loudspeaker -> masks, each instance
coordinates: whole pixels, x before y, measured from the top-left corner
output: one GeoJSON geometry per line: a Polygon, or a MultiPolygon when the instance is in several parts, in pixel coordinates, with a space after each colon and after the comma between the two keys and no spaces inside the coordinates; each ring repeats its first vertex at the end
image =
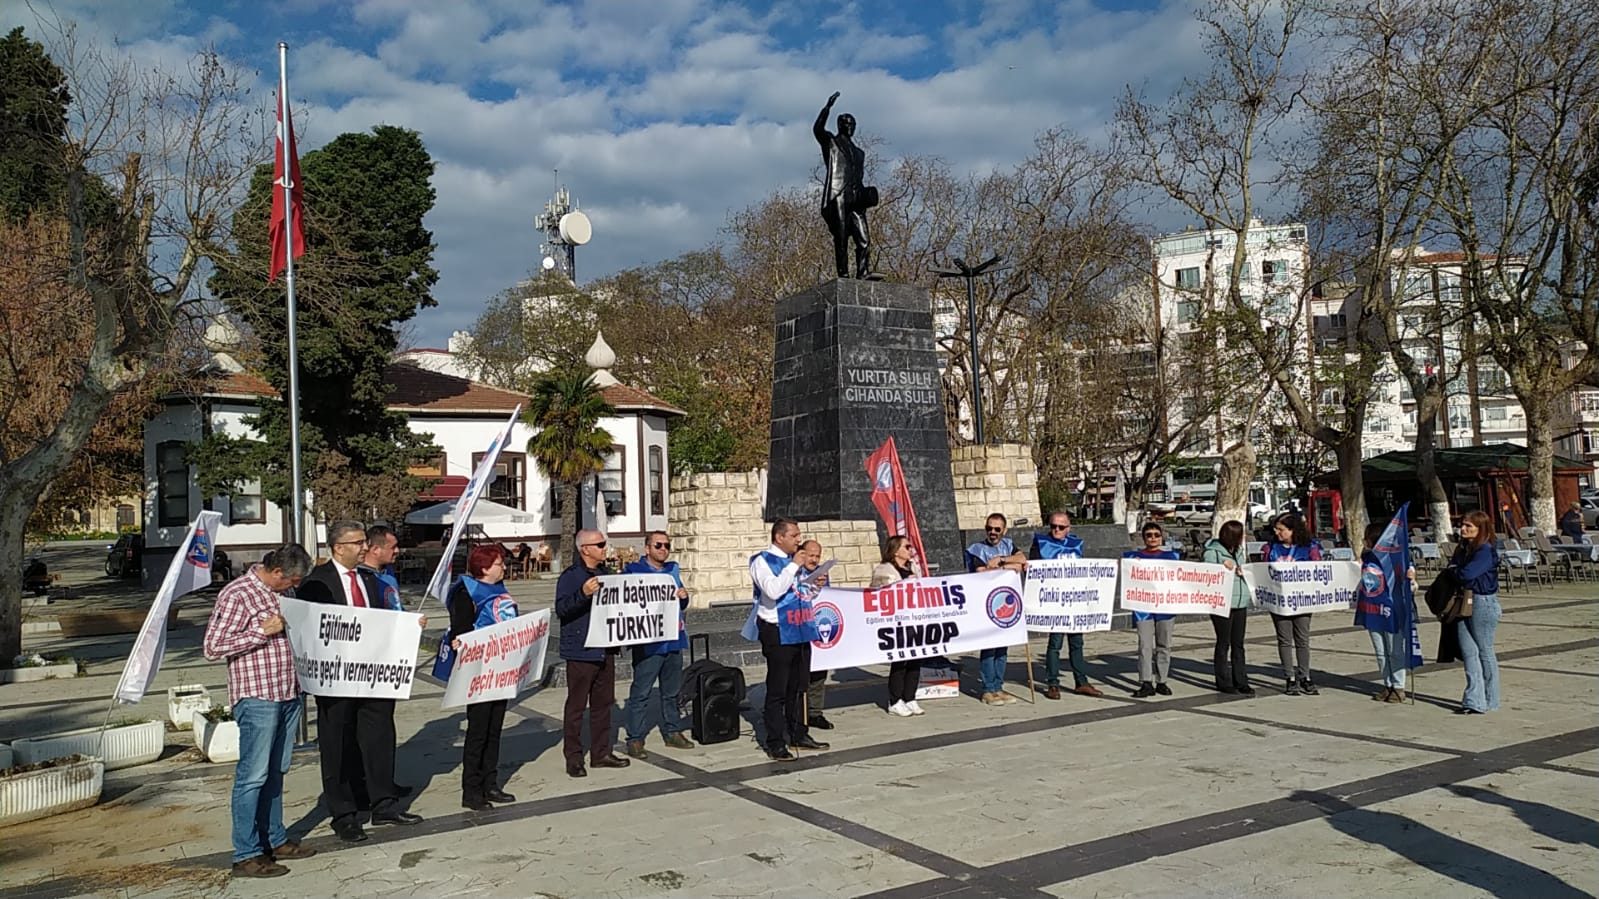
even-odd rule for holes
{"type": "Polygon", "coordinates": [[[736,670],[725,668],[700,676],[692,707],[692,736],[700,744],[713,744],[737,739],[739,731],[739,724],[736,670]]]}

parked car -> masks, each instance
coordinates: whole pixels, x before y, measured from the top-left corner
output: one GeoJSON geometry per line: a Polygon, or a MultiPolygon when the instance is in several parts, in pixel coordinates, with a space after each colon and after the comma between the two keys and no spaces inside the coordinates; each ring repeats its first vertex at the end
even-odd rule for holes
{"type": "Polygon", "coordinates": [[[1170,517],[1186,526],[1211,522],[1214,516],[1214,503],[1178,502],[1170,517]]]}
{"type": "Polygon", "coordinates": [[[123,578],[138,576],[142,573],[142,557],[144,545],[142,535],[124,534],[115,543],[108,547],[108,553],[105,564],[106,575],[123,578]]]}
{"type": "Polygon", "coordinates": [[[1579,500],[1580,507],[1585,529],[1599,529],[1599,500],[1591,498],[1584,498],[1579,500]]]}

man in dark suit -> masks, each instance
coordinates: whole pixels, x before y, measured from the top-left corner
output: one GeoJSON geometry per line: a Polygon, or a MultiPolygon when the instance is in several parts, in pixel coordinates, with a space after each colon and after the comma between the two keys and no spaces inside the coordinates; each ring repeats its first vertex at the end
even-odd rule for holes
{"type": "MultiPolygon", "coordinates": [[[[400,792],[394,781],[395,736],[393,699],[317,696],[318,736],[324,800],[331,816],[333,831],[345,842],[355,843],[368,839],[359,822],[358,782],[364,774],[365,787],[371,803],[371,824],[418,824],[423,818],[399,808],[400,792]]],[[[360,522],[342,521],[328,525],[329,561],[314,567],[298,587],[298,598],[312,602],[384,609],[382,586],[370,570],[363,570],[358,565],[367,546],[365,527],[360,522]]]]}

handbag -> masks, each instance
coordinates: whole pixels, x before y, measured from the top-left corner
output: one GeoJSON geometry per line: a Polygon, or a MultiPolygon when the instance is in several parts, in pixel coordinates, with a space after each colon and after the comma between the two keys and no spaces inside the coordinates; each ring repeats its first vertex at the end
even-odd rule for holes
{"type": "Polygon", "coordinates": [[[1473,616],[1473,592],[1468,588],[1462,586],[1457,591],[1444,610],[1443,614],[1439,616],[1441,621],[1446,624],[1473,616]]]}

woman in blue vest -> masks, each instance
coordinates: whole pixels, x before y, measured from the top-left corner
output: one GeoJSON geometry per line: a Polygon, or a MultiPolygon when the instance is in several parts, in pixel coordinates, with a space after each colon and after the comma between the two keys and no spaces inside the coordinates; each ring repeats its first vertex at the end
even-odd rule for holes
{"type": "MultiPolygon", "coordinates": [[[[1157,695],[1173,695],[1166,681],[1170,665],[1170,644],[1174,626],[1175,614],[1133,611],[1138,638],[1138,660],[1140,688],[1131,695],[1137,699],[1157,695]]],[[[1163,530],[1160,525],[1150,522],[1143,526],[1141,533],[1144,544],[1143,549],[1126,551],[1122,558],[1180,560],[1180,553],[1163,549],[1165,540],[1163,530]]]]}
{"type": "MultiPolygon", "coordinates": [[[[518,615],[517,605],[504,585],[505,555],[501,547],[492,543],[472,547],[467,558],[467,574],[458,580],[445,601],[450,614],[450,628],[445,637],[458,652],[460,634],[513,619],[518,615]]],[[[501,790],[498,783],[498,762],[503,724],[508,703],[505,699],[467,704],[467,730],[463,749],[462,806],[479,812],[490,808],[489,802],[508,803],[516,801],[514,796],[501,790]]]]}
{"type": "MultiPolygon", "coordinates": [[[[1310,660],[1310,631],[1311,613],[1289,616],[1271,613],[1281,662],[1285,671],[1287,695],[1318,695],[1319,691],[1311,679],[1310,660]]],[[[1286,513],[1278,518],[1273,526],[1274,540],[1268,542],[1263,555],[1266,562],[1322,561],[1321,548],[1313,538],[1304,519],[1296,513],[1286,513]]]]}
{"type": "Polygon", "coordinates": [[[1460,648],[1460,654],[1466,673],[1466,685],[1461,706],[1455,714],[1479,714],[1500,708],[1500,693],[1497,660],[1494,648],[1494,637],[1502,612],[1498,598],[1498,552],[1495,545],[1493,525],[1488,515],[1479,510],[1465,514],[1459,529],[1461,543],[1452,556],[1449,567],[1472,593],[1470,615],[1455,622],[1460,648]]]}
{"type": "MultiPolygon", "coordinates": [[[[1395,597],[1393,587],[1375,550],[1389,525],[1387,521],[1374,521],[1369,524],[1365,533],[1366,549],[1361,556],[1362,568],[1354,624],[1365,628],[1369,633],[1382,677],[1383,689],[1372,697],[1376,701],[1395,703],[1405,702],[1405,688],[1410,662],[1411,623],[1416,613],[1413,592],[1408,601],[1395,597]]],[[[1406,575],[1414,588],[1415,569],[1407,565],[1406,575]]]]}
{"type": "Polygon", "coordinates": [[[1213,655],[1213,672],[1218,693],[1254,695],[1255,691],[1248,682],[1244,643],[1248,612],[1251,602],[1248,584],[1244,581],[1242,566],[1247,562],[1244,525],[1235,519],[1222,524],[1217,536],[1205,545],[1202,560],[1207,563],[1221,565],[1235,574],[1229,616],[1210,615],[1217,640],[1213,655]]]}

